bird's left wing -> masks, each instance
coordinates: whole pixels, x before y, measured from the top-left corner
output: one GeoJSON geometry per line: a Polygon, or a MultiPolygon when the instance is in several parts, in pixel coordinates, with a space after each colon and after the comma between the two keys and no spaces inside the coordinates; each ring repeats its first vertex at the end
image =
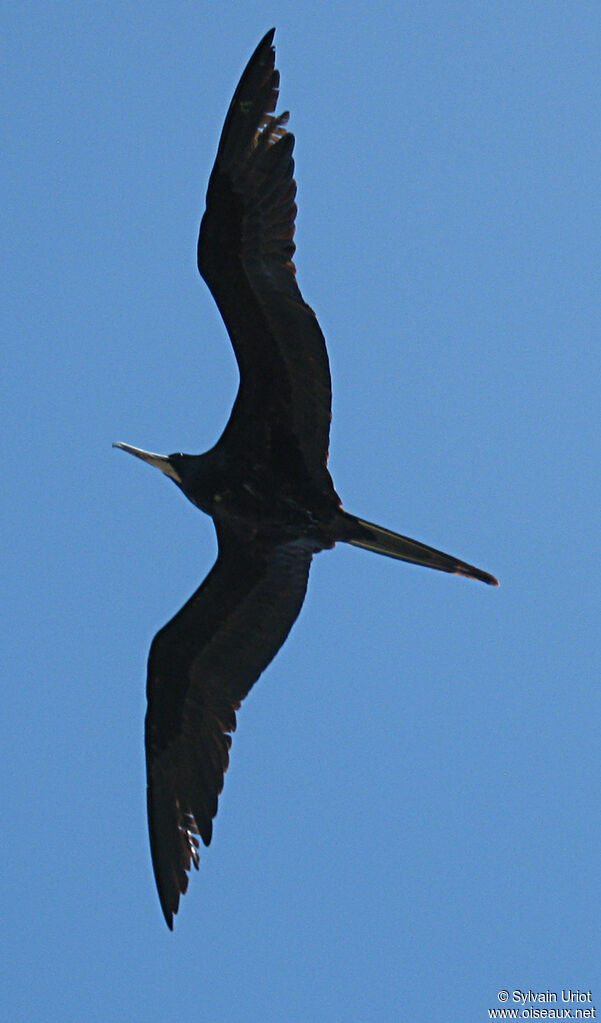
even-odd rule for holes
{"type": "Polygon", "coordinates": [[[190,865],[198,866],[198,834],[208,846],[228,763],[231,735],[236,726],[236,709],[283,643],[302,606],[314,547],[305,540],[274,546],[243,543],[219,529],[219,556],[206,580],[186,604],[155,637],[149,655],[147,692],[146,741],[149,828],[153,867],[163,913],[170,929],[182,894],[187,890],[190,865]]]}

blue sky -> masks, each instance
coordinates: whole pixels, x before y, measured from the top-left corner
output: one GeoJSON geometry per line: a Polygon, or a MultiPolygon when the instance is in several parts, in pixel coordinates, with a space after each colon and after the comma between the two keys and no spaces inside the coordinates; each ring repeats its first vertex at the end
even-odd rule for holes
{"type": "Polygon", "coordinates": [[[599,70],[601,7],[590,3],[267,3],[149,3],[27,3],[6,5],[4,37],[9,67],[6,113],[3,309],[4,515],[3,905],[3,1018],[14,1022],[206,1021],[485,1021],[500,989],[591,989],[601,1012],[599,749],[599,367],[600,215],[599,70]],[[169,934],[153,886],[146,830],[142,733],[146,658],[152,636],[199,584],[215,558],[213,527],[165,479],[110,447],[118,439],[156,451],[202,451],[216,441],[237,389],[234,359],[213,301],[195,271],[196,235],[222,121],[239,74],[259,39],[275,23],[282,100],[297,136],[298,280],[327,337],[334,385],[331,469],[347,509],[448,551],[499,575],[499,591],[343,547],[316,558],[304,610],[287,643],[243,706],[214,836],[169,934]]]}

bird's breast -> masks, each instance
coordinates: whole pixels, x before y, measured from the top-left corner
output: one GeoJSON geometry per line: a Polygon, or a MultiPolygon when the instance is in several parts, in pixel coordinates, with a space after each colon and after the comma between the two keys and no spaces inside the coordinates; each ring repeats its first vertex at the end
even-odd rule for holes
{"type": "Polygon", "coordinates": [[[299,487],[287,481],[249,476],[234,484],[230,481],[228,485],[218,488],[213,495],[211,514],[217,523],[221,522],[251,540],[261,537],[275,540],[308,537],[319,539],[320,545],[330,546],[329,526],[338,504],[329,497],[318,492],[311,492],[310,488],[299,487]]]}

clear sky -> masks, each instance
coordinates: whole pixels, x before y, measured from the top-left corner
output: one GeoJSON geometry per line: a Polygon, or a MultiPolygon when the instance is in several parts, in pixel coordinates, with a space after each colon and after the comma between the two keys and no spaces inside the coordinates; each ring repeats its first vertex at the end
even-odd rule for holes
{"type": "Polygon", "coordinates": [[[8,59],[2,300],[4,626],[1,1018],[12,1023],[179,1023],[184,1018],[226,1023],[480,1022],[502,990],[591,989],[601,1016],[599,516],[600,100],[601,7],[598,3],[354,2],[28,2],[5,4],[4,46],[8,59]],[[213,526],[161,475],[110,447],[116,439],[161,452],[204,450],[217,440],[237,389],[234,358],[214,304],[194,268],[197,230],[222,121],[240,72],[261,36],[274,23],[283,100],[296,135],[298,280],[327,337],[334,385],[330,468],[348,509],[450,552],[499,575],[500,589],[396,563],[343,545],[316,558],[304,609],[286,645],[243,705],[214,836],[169,934],[154,889],[146,830],[143,727],[146,658],[151,638],[200,583],[215,558],[213,526]]]}

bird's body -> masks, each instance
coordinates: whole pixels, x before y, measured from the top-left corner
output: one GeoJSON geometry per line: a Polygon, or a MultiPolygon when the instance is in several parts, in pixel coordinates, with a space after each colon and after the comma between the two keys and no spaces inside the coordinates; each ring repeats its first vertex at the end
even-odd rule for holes
{"type": "Polygon", "coordinates": [[[277,456],[273,461],[231,457],[227,442],[220,441],[211,451],[199,456],[174,455],[169,457],[181,480],[181,487],[194,504],[213,518],[216,524],[231,528],[243,540],[278,542],[312,533],[315,540],[323,539],[323,547],[331,546],[336,538],[336,524],[341,517],[340,500],[335,492],[328,472],[319,482],[314,481],[308,472],[301,472],[291,458],[277,456]]]}
{"type": "Polygon", "coordinates": [[[313,554],[343,541],[403,560],[495,584],[494,577],[451,556],[344,512],[327,467],[331,402],[331,385],[325,342],[314,313],[301,297],[292,263],[296,188],[293,177],[293,136],[285,130],[288,115],[274,116],[280,78],[274,66],[273,29],[260,43],[245,70],[228,111],[209,185],[198,245],[198,266],[218,305],[232,342],[240,370],[240,386],[229,421],[216,446],[202,455],[157,455],[123,444],[116,445],[164,471],[197,507],[213,518],[220,547],[216,563],[199,589],[153,640],[148,663],[146,734],[149,828],[154,871],[163,912],[170,928],[192,863],[198,867],[198,838],[209,844],[240,702],[282,645],[301,608],[313,554]]]}

